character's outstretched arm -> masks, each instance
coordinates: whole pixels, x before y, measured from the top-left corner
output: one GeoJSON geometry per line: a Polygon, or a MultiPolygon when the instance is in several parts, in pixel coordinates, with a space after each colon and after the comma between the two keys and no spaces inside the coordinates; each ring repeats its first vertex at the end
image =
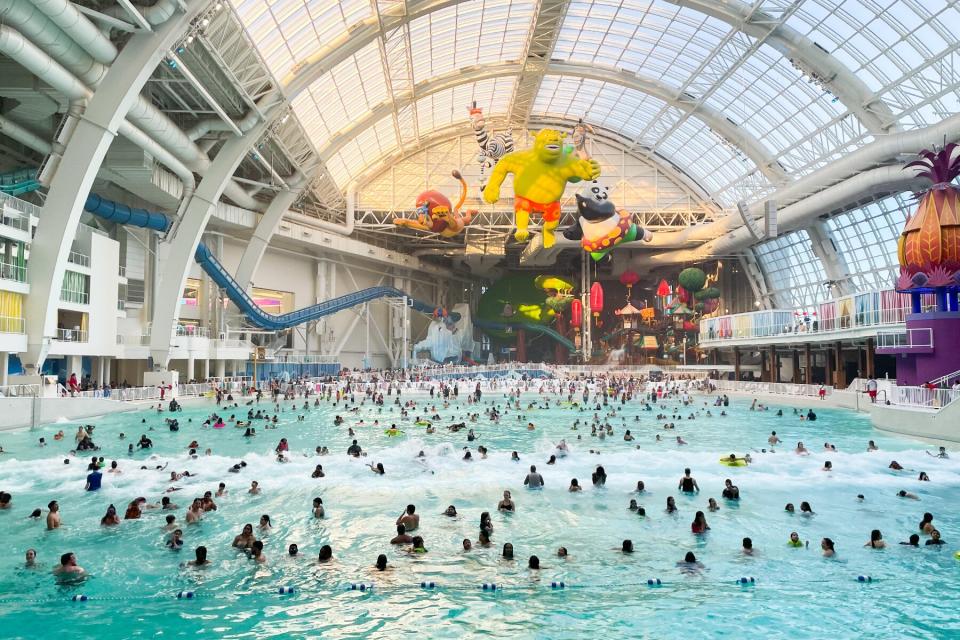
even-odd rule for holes
{"type": "Polygon", "coordinates": [[[508,154],[501,159],[494,167],[490,175],[490,179],[483,192],[483,197],[486,202],[493,204],[499,200],[500,194],[500,189],[503,182],[508,174],[516,171],[516,162],[513,154],[508,154]]]}
{"type": "Polygon", "coordinates": [[[432,227],[426,224],[425,216],[419,216],[419,219],[395,218],[393,221],[395,225],[402,226],[422,231],[428,232],[432,232],[432,227]]]}

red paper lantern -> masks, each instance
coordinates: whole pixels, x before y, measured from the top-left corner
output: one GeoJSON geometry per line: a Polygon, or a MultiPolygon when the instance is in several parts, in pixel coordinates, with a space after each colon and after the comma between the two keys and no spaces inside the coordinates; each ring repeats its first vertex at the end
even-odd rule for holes
{"type": "Polygon", "coordinates": [[[628,270],[621,274],[619,278],[620,283],[626,287],[630,288],[638,282],[640,278],[638,274],[635,272],[628,270]]]}
{"type": "Polygon", "coordinates": [[[590,308],[593,315],[596,317],[603,311],[604,297],[603,289],[599,281],[592,284],[590,291],[590,308]]]}
{"type": "Polygon", "coordinates": [[[571,315],[571,319],[570,322],[571,326],[577,329],[581,327],[583,314],[583,307],[581,301],[575,298],[571,303],[570,311],[571,315]]]}
{"type": "Polygon", "coordinates": [[[670,287],[666,280],[662,279],[657,289],[656,293],[658,297],[665,297],[669,296],[671,292],[670,287]]]}

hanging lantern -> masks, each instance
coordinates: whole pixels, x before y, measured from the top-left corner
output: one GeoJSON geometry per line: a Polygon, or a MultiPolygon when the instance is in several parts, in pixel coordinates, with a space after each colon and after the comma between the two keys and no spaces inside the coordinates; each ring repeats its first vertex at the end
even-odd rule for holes
{"type": "Polygon", "coordinates": [[[591,312],[595,318],[599,316],[603,309],[604,295],[602,286],[598,281],[592,284],[590,291],[590,308],[591,312]]]}
{"type": "Polygon", "coordinates": [[[669,296],[671,292],[670,287],[666,280],[662,279],[657,289],[656,293],[658,297],[665,297],[669,296]]]}
{"type": "Polygon", "coordinates": [[[619,278],[620,283],[627,288],[627,300],[629,303],[632,293],[632,286],[636,284],[640,278],[638,273],[628,270],[622,273],[619,278]]]}
{"type": "Polygon", "coordinates": [[[570,311],[571,315],[570,323],[573,328],[578,329],[581,327],[583,314],[583,309],[582,302],[576,298],[571,301],[570,311]]]}

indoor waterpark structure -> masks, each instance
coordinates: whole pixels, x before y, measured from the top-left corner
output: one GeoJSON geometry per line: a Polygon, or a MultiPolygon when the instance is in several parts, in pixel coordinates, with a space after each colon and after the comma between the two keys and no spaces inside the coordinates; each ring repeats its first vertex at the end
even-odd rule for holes
{"type": "Polygon", "coordinates": [[[0,564],[0,637],[7,638],[654,638],[960,638],[960,351],[960,0],[0,0],[0,533],[8,542],[0,564]]]}

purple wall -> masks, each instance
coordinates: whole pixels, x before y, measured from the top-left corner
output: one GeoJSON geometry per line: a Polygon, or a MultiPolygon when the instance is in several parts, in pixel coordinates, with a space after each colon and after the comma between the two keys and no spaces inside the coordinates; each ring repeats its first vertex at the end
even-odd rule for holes
{"type": "Polygon", "coordinates": [[[917,386],[960,369],[960,312],[931,312],[922,314],[912,314],[907,317],[906,324],[907,329],[931,329],[933,338],[933,348],[899,348],[877,349],[877,353],[882,354],[896,355],[897,381],[899,385],[917,386]]]}

